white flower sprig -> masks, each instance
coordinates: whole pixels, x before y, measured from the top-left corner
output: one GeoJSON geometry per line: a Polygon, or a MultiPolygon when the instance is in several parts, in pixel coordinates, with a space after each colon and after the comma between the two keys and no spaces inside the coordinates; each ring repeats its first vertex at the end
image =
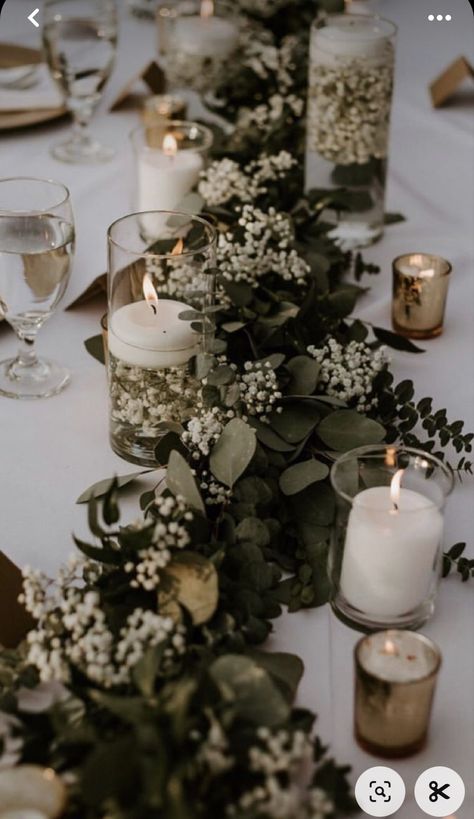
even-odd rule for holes
{"type": "Polygon", "coordinates": [[[267,415],[275,408],[275,404],[283,397],[279,389],[278,378],[270,362],[248,361],[244,363],[244,372],[237,378],[240,386],[240,396],[248,415],[257,416],[263,421],[267,421],[267,415]]]}
{"type": "Polygon", "coordinates": [[[98,592],[82,588],[75,585],[81,578],[80,564],[88,565],[88,561],[75,560],[74,571],[65,570],[54,583],[42,573],[26,567],[23,572],[24,586],[22,601],[37,621],[37,626],[29,632],[27,639],[28,645],[27,661],[37,668],[42,683],[54,680],[69,684],[74,669],[86,676],[90,681],[106,688],[130,683],[132,670],[149,648],[164,642],[163,663],[184,651],[184,629],[169,617],[164,617],[154,612],[138,608],[130,614],[116,638],[109,627],[98,592]]]}
{"type": "Polygon", "coordinates": [[[373,393],[373,382],[376,375],[387,365],[388,357],[384,347],[374,350],[364,343],[353,341],[345,346],[330,337],[322,348],[311,346],[307,348],[308,353],[320,363],[319,384],[324,386],[325,391],[328,396],[340,399],[348,404],[353,404],[359,412],[366,412],[377,406],[377,397],[373,393]]]}
{"type": "Polygon", "coordinates": [[[217,206],[225,204],[234,198],[243,203],[251,202],[261,195],[267,193],[268,187],[266,183],[283,179],[286,175],[298,162],[286,150],[274,155],[263,154],[242,168],[238,163],[228,158],[213,161],[206,170],[202,171],[198,189],[208,206],[217,206]]]}
{"type": "Polygon", "coordinates": [[[147,521],[140,520],[137,524],[140,528],[151,528],[151,544],[137,552],[137,561],[129,560],[124,567],[125,571],[133,576],[131,580],[131,586],[135,588],[142,588],[147,591],[152,591],[160,585],[161,572],[169,563],[172,559],[173,550],[184,549],[190,542],[189,534],[184,524],[193,520],[193,515],[186,505],[183,498],[179,496],[175,497],[168,495],[157,495],[153,503],[154,511],[159,519],[152,525],[147,521]]]}
{"type": "Polygon", "coordinates": [[[322,789],[304,786],[309,773],[312,769],[313,749],[310,738],[302,731],[290,732],[284,729],[274,732],[262,726],[257,732],[259,743],[249,748],[249,768],[255,774],[262,777],[262,781],[249,790],[243,793],[236,806],[228,806],[227,815],[233,817],[239,809],[278,819],[293,819],[297,816],[303,819],[325,819],[334,812],[334,804],[322,789]]]}
{"type": "Polygon", "coordinates": [[[218,265],[224,277],[230,281],[244,282],[255,286],[260,278],[269,273],[280,275],[285,281],[293,281],[299,284],[304,284],[310,269],[305,260],[301,258],[293,247],[294,236],[291,221],[288,215],[277,211],[272,206],[267,213],[252,205],[243,205],[238,223],[239,227],[243,229],[243,236],[238,242],[232,232],[220,233],[218,244],[218,265]]]}

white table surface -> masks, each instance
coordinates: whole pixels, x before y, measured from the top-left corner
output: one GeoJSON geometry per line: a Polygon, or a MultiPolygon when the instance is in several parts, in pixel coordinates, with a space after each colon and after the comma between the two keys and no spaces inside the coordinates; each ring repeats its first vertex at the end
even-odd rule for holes
{"type": "MultiPolygon", "coordinates": [[[[380,0],[379,10],[399,25],[396,92],[394,105],[387,208],[405,213],[408,222],[389,228],[381,241],[364,255],[382,266],[381,275],[363,280],[371,289],[358,308],[362,317],[388,328],[392,259],[401,252],[426,251],[444,255],[454,266],[444,335],[427,343],[425,355],[392,354],[395,377],[415,379],[418,396],[432,395],[438,407],[447,407],[450,419],[464,418],[467,430],[474,430],[474,382],[472,360],[474,349],[474,253],[472,233],[474,211],[473,90],[466,89],[461,99],[443,109],[433,112],[427,92],[428,83],[451,61],[462,54],[472,58],[473,15],[466,0],[452,0],[441,9],[429,0],[380,0]],[[453,22],[428,22],[427,14],[450,11],[453,22]]],[[[104,369],[85,352],[83,340],[99,332],[98,321],[104,306],[96,303],[54,316],[40,334],[39,351],[59,359],[72,370],[72,383],[62,395],[40,402],[18,402],[0,397],[1,520],[0,547],[18,564],[31,563],[53,573],[72,550],[71,533],[85,534],[84,508],[74,504],[81,491],[100,478],[135,469],[111,453],[107,436],[107,393],[104,369]]],[[[0,136],[0,176],[33,175],[60,179],[71,188],[77,223],[78,246],[73,279],[65,302],[73,300],[106,266],[106,229],[113,220],[131,210],[132,170],[128,133],[138,123],[135,112],[107,114],[107,106],[129,78],[154,56],[155,40],[154,26],[124,18],[117,68],[93,123],[96,134],[118,150],[114,161],[97,169],[57,164],[48,154],[48,147],[66,133],[67,122],[0,136]]],[[[442,583],[437,611],[424,631],[439,643],[444,657],[428,748],[413,759],[392,764],[406,780],[407,801],[397,815],[404,819],[417,819],[424,815],[412,799],[415,778],[426,768],[444,764],[460,772],[469,792],[457,819],[474,819],[474,589],[454,577],[442,583]]],[[[297,652],[307,665],[298,700],[319,713],[318,730],[338,760],[353,764],[353,782],[365,768],[384,763],[360,751],[352,738],[352,648],[359,635],[339,623],[327,608],[280,617],[270,647],[297,652]]],[[[446,545],[465,539],[473,555],[474,508],[472,480],[467,479],[455,489],[446,512],[446,545]]],[[[30,0],[9,0],[2,14],[0,40],[35,45],[40,36],[26,19],[32,8],[30,0]]],[[[0,329],[0,356],[5,358],[15,350],[14,337],[4,327],[0,329]]],[[[139,511],[127,506],[127,513],[134,517],[139,511]]]]}

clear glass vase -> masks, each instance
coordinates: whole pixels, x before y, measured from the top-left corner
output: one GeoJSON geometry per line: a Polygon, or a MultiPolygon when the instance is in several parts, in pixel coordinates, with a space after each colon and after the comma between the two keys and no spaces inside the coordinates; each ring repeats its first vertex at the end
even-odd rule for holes
{"type": "Polygon", "coordinates": [[[112,449],[126,460],[145,466],[156,466],[155,449],[162,435],[175,425],[183,422],[194,411],[199,384],[191,373],[190,360],[196,355],[209,349],[214,333],[213,312],[216,284],[214,264],[216,235],[214,227],[204,219],[177,212],[154,211],[129,215],[115,222],[109,230],[109,274],[108,363],[110,414],[110,438],[112,449]],[[143,231],[144,219],[148,230],[143,231]]]}
{"type": "Polygon", "coordinates": [[[341,14],[319,19],[313,24],[311,33],[307,123],[307,156],[306,177],[307,187],[332,191],[334,198],[324,214],[325,220],[335,224],[331,234],[345,249],[372,244],[383,232],[390,115],[393,84],[396,27],[393,23],[372,15],[358,14],[341,14]]]}
{"type": "Polygon", "coordinates": [[[157,15],[160,50],[165,58],[165,69],[167,86],[172,89],[190,89],[199,93],[210,94],[222,80],[239,48],[240,29],[238,16],[234,5],[224,0],[182,0],[176,3],[164,3],[160,5],[157,15]]]}
{"type": "Polygon", "coordinates": [[[336,495],[336,519],[332,536],[329,567],[332,590],[332,604],[336,614],[347,623],[359,629],[368,631],[390,628],[418,628],[433,614],[442,560],[443,510],[445,501],[453,486],[452,472],[438,459],[423,451],[394,445],[360,447],[343,455],[333,465],[331,479],[336,495]]]}

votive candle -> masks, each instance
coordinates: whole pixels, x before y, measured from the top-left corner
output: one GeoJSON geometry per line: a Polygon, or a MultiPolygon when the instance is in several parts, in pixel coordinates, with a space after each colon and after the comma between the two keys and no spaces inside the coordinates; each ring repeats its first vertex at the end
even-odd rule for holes
{"type": "Polygon", "coordinates": [[[404,336],[417,339],[425,339],[439,336],[442,331],[449,284],[452,267],[448,261],[436,255],[424,253],[412,253],[399,256],[393,262],[393,279],[392,324],[395,331],[404,336]]]}
{"type": "Polygon", "coordinates": [[[437,646],[423,635],[409,631],[387,630],[363,637],[355,646],[355,689],[354,726],[356,740],[363,749],[374,755],[389,758],[400,758],[409,756],[421,750],[426,742],[438,673],[441,665],[441,654],[437,646]]]}

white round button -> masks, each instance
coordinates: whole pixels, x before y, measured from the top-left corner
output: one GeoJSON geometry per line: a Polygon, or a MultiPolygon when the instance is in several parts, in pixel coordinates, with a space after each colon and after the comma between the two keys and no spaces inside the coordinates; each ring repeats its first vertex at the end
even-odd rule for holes
{"type": "Polygon", "coordinates": [[[462,806],[465,796],[465,787],[462,779],[454,770],[439,765],[423,772],[418,779],[415,786],[415,798],[418,805],[428,816],[439,817],[448,817],[455,813],[462,806]]]}
{"type": "Polygon", "coordinates": [[[377,766],[366,770],[359,778],[355,787],[355,797],[359,806],[366,814],[376,817],[387,817],[397,812],[404,802],[406,793],[404,782],[400,775],[393,769],[381,766],[377,766]]]}

